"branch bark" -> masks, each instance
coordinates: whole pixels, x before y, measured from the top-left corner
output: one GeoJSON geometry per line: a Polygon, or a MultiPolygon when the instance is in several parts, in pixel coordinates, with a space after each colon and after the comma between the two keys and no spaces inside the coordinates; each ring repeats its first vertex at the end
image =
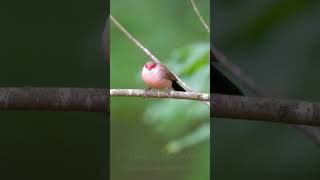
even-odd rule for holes
{"type": "MultiPolygon", "coordinates": [[[[8,88],[0,88],[0,110],[35,110],[58,111],[72,111],[95,112],[105,112],[109,113],[109,95],[114,96],[121,96],[144,97],[144,90],[134,89],[111,89],[110,92],[106,89],[80,88],[34,88],[26,87],[18,88],[10,87],[8,88]]],[[[179,92],[171,91],[170,96],[165,92],[151,91],[146,94],[146,98],[166,98],[185,99],[203,101],[210,101],[210,95],[201,93],[179,92]]]]}
{"type": "MultiPolygon", "coordinates": [[[[34,88],[24,87],[22,88],[0,88],[0,110],[27,110],[66,111],[99,112],[109,112],[109,96],[144,97],[144,90],[136,89],[112,89],[109,91],[106,89],[80,88],[34,88]]],[[[213,117],[219,117],[237,119],[287,123],[288,124],[299,124],[316,126],[320,126],[320,104],[308,102],[269,98],[248,97],[223,95],[219,94],[211,94],[212,104],[211,110],[213,117]]],[[[201,101],[207,101],[211,98],[209,94],[171,91],[171,97],[165,92],[151,91],[145,95],[148,98],[166,98],[185,99],[201,101]]]]}
{"type": "Polygon", "coordinates": [[[275,122],[287,123],[292,124],[300,124],[307,125],[320,126],[320,103],[314,103],[301,101],[287,100],[271,98],[243,97],[245,96],[235,96],[216,94],[212,94],[211,111],[211,115],[214,117],[224,118],[239,119],[253,120],[275,122]]]}
{"type": "Polygon", "coordinates": [[[150,98],[165,98],[184,99],[202,101],[210,101],[210,96],[209,94],[201,93],[186,92],[176,91],[170,91],[170,94],[164,91],[148,91],[146,94],[145,90],[135,89],[111,89],[110,91],[110,95],[113,96],[118,96],[137,97],[145,97],[143,96],[150,98]]]}
{"type": "Polygon", "coordinates": [[[109,92],[105,89],[79,88],[34,88],[24,87],[22,88],[0,88],[0,110],[37,110],[60,111],[76,111],[99,112],[109,112],[109,92]]]}

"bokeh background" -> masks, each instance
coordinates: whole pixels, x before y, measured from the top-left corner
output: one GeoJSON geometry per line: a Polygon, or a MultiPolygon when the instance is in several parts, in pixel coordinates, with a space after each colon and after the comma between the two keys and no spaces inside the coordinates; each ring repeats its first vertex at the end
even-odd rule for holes
{"type": "MultiPolygon", "coordinates": [[[[109,10],[107,1],[60,0],[50,1],[31,0],[29,1],[20,0],[2,2],[0,9],[0,87],[12,86],[16,87],[27,86],[60,87],[75,87],[108,88],[109,80],[106,64],[102,49],[102,34],[104,23],[109,10]]],[[[0,179],[106,179],[108,167],[107,155],[108,149],[108,115],[103,113],[55,112],[23,112],[17,111],[7,112],[1,111],[0,116],[0,179]]]]}
{"type": "MultiPolygon", "coordinates": [[[[320,73],[319,69],[320,65],[319,57],[320,43],[320,25],[319,21],[320,13],[320,2],[313,0],[261,0],[257,1],[249,0],[240,1],[226,0],[217,0],[211,3],[212,19],[214,30],[215,44],[226,56],[254,78],[260,86],[272,96],[277,97],[318,102],[320,101],[320,85],[319,81],[320,73]]],[[[226,180],[237,179],[287,179],[296,180],[301,179],[316,180],[320,178],[319,166],[320,162],[320,148],[307,137],[288,125],[271,123],[221,119],[214,119],[213,140],[214,151],[213,156],[213,178],[226,180]]]]}
{"type": "MultiPolygon", "coordinates": [[[[135,179],[140,180],[144,179],[163,180],[183,179],[188,180],[209,179],[209,138],[210,134],[209,119],[209,109],[204,103],[182,100],[168,100],[119,97],[112,97],[111,102],[110,140],[111,174],[111,180],[126,179],[135,179]]],[[[111,14],[135,37],[159,59],[178,74],[195,90],[209,93],[209,46],[210,36],[202,26],[194,12],[190,0],[134,0],[111,0],[111,14]]],[[[111,34],[111,74],[111,88],[135,88],[142,89],[146,88],[140,76],[144,63],[150,59],[120,31],[112,22],[110,26],[111,34]]],[[[210,0],[204,0],[197,3],[199,9],[208,23],[210,20],[210,0]]]]}

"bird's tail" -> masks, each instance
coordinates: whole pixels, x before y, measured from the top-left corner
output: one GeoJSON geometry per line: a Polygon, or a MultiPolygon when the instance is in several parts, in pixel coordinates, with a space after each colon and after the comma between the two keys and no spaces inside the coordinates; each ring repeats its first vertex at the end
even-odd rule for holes
{"type": "Polygon", "coordinates": [[[176,91],[182,91],[186,92],[186,91],[180,84],[179,85],[177,81],[173,81],[172,84],[172,88],[176,91]]]}

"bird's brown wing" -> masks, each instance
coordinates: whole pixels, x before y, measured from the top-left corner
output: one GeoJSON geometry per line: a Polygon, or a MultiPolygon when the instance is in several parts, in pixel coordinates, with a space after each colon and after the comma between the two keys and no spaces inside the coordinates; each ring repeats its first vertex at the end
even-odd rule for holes
{"type": "Polygon", "coordinates": [[[160,73],[163,78],[173,81],[176,81],[177,79],[173,73],[164,65],[162,64],[158,64],[158,65],[160,69],[160,73]]]}

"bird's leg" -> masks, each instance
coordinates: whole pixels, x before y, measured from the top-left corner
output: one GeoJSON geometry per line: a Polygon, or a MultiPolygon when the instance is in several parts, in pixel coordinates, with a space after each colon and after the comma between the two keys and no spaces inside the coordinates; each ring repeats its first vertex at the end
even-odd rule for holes
{"type": "Polygon", "coordinates": [[[171,95],[171,90],[169,86],[166,90],[166,93],[169,98],[173,97],[171,95]]]}
{"type": "Polygon", "coordinates": [[[145,89],[143,96],[143,98],[146,98],[147,94],[151,89],[150,87],[149,87],[145,89]]]}

